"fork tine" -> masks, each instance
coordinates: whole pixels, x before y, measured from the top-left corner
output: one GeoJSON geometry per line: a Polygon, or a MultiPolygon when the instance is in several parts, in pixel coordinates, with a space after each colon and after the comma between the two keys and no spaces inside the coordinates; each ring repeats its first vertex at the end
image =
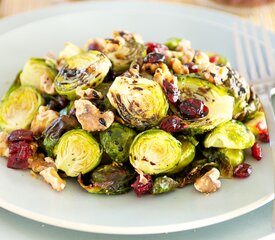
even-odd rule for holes
{"type": "Polygon", "coordinates": [[[255,61],[257,62],[258,66],[259,74],[259,78],[263,79],[268,77],[268,75],[267,71],[266,66],[263,55],[258,38],[257,27],[254,25],[252,25],[252,35],[254,38],[255,49],[256,57],[255,61]]]}
{"type": "Polygon", "coordinates": [[[257,67],[256,64],[254,56],[253,58],[252,49],[252,45],[248,36],[249,36],[246,24],[247,23],[243,21],[241,25],[244,41],[244,45],[245,51],[247,55],[249,70],[248,68],[249,74],[249,79],[246,80],[253,80],[258,79],[257,67]]]}
{"type": "Polygon", "coordinates": [[[236,61],[238,70],[242,76],[246,79],[248,79],[248,76],[245,62],[243,56],[241,56],[242,51],[241,40],[240,32],[236,29],[238,29],[238,25],[236,22],[234,25],[233,33],[235,49],[236,61]]]}
{"type": "MultiPolygon", "coordinates": [[[[273,52],[272,48],[273,49],[272,45],[268,31],[264,31],[266,30],[263,28],[261,28],[262,35],[263,37],[263,41],[265,44],[266,45],[264,49],[265,49],[265,52],[267,60],[267,66],[270,76],[275,76],[275,70],[274,65],[275,67],[275,61],[273,52]]],[[[261,26],[265,26],[262,24],[264,20],[262,15],[260,15],[260,22],[261,26]]]]}

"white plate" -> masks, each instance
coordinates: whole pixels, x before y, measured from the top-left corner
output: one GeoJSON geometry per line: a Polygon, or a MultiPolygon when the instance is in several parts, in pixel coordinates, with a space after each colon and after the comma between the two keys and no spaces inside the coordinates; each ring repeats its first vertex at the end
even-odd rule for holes
{"type": "MultiPolygon", "coordinates": [[[[214,194],[206,195],[198,193],[192,186],[177,190],[172,193],[158,196],[146,196],[138,199],[133,192],[119,196],[106,196],[89,194],[80,188],[76,183],[70,182],[65,191],[58,193],[54,191],[42,181],[32,178],[28,171],[19,171],[6,168],[6,160],[0,159],[0,206],[25,217],[61,227],[91,232],[119,234],[139,234],[160,233],[192,229],[224,221],[246,213],[263,205],[273,198],[273,185],[271,152],[269,146],[265,145],[263,149],[264,158],[260,162],[249,159],[254,171],[248,179],[240,180],[223,180],[221,190],[214,194]]],[[[231,16],[208,10],[189,6],[159,3],[131,2],[108,2],[104,2],[67,5],[36,12],[27,16],[26,20],[22,17],[17,17],[3,21],[0,25],[0,48],[1,56],[0,67],[1,95],[3,95],[18,71],[29,57],[36,56],[43,56],[50,50],[57,52],[62,48],[64,42],[69,41],[82,46],[88,38],[99,37],[110,37],[113,30],[118,29],[125,29],[139,33],[144,37],[145,41],[164,41],[171,36],[184,37],[191,40],[195,48],[219,52],[229,58],[234,66],[235,58],[233,47],[233,25],[240,20],[231,16]],[[39,15],[45,19],[38,21],[39,15]]]]}

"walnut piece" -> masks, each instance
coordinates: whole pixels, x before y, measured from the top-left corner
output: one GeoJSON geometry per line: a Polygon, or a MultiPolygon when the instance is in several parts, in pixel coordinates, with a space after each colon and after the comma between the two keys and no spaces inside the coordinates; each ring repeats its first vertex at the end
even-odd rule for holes
{"type": "Polygon", "coordinates": [[[40,78],[40,89],[41,91],[51,95],[55,94],[54,82],[54,78],[53,80],[47,73],[44,73],[40,78]]]}
{"type": "Polygon", "coordinates": [[[102,93],[95,90],[91,88],[89,88],[85,90],[81,89],[81,87],[77,87],[76,90],[76,95],[80,97],[82,99],[90,100],[95,99],[103,99],[103,97],[102,93]]]}
{"type": "Polygon", "coordinates": [[[114,115],[112,111],[101,112],[96,106],[89,101],[87,100],[79,99],[81,100],[76,100],[74,104],[75,106],[76,112],[76,116],[81,125],[83,129],[89,132],[100,131],[106,130],[106,129],[110,127],[114,120],[114,115]]]}
{"type": "Polygon", "coordinates": [[[221,186],[221,181],[219,180],[218,179],[220,175],[219,169],[213,168],[210,170],[201,177],[196,180],[194,184],[194,187],[200,192],[205,193],[209,193],[216,192],[221,186]]]}
{"type": "Polygon", "coordinates": [[[6,132],[0,132],[0,156],[3,157],[8,157],[9,155],[9,150],[7,141],[9,134],[6,132]]]}
{"type": "Polygon", "coordinates": [[[31,128],[30,129],[34,134],[35,135],[41,135],[44,130],[48,127],[50,123],[59,117],[59,113],[55,111],[51,110],[44,106],[40,106],[37,114],[31,124],[31,128]]]}
{"type": "Polygon", "coordinates": [[[65,188],[66,184],[66,181],[61,178],[58,174],[56,169],[53,167],[48,167],[40,172],[40,174],[44,179],[47,183],[51,185],[53,189],[55,189],[57,191],[61,191],[65,188]]]}

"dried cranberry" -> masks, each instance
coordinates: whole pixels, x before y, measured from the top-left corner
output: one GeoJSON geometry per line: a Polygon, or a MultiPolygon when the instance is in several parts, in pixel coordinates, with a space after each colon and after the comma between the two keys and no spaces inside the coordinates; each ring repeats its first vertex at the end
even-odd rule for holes
{"type": "Polygon", "coordinates": [[[184,64],[187,68],[188,66],[189,73],[197,73],[198,71],[198,65],[197,65],[192,62],[184,64]]]}
{"type": "Polygon", "coordinates": [[[26,141],[32,141],[33,139],[33,132],[29,130],[21,129],[17,130],[15,130],[11,132],[8,138],[8,142],[13,142],[25,140],[26,141]]]}
{"type": "Polygon", "coordinates": [[[260,159],[261,161],[262,155],[262,150],[260,146],[256,141],[255,144],[252,146],[251,151],[253,158],[259,161],[260,159]]]}
{"type": "Polygon", "coordinates": [[[139,197],[146,194],[150,193],[153,186],[153,180],[151,175],[145,174],[142,176],[145,177],[147,181],[146,185],[145,183],[144,185],[141,181],[140,175],[137,176],[136,180],[131,186],[134,190],[137,196],[139,197]]]}
{"type": "Polygon", "coordinates": [[[267,133],[267,128],[266,124],[261,121],[260,121],[255,125],[257,126],[255,126],[258,132],[261,133],[267,133]]]}
{"type": "Polygon", "coordinates": [[[165,56],[163,54],[155,52],[152,52],[148,54],[144,59],[144,63],[160,63],[165,61],[165,56]]]}
{"type": "Polygon", "coordinates": [[[243,163],[235,167],[234,171],[233,172],[233,176],[239,178],[245,178],[250,176],[252,172],[252,168],[251,165],[250,165],[246,163],[243,163]]]}
{"type": "Polygon", "coordinates": [[[217,64],[219,57],[218,55],[214,55],[210,57],[209,56],[209,61],[212,63],[217,64]]]}
{"type": "Polygon", "coordinates": [[[188,98],[184,100],[179,104],[179,109],[182,116],[186,119],[196,119],[204,117],[208,114],[209,110],[202,100],[197,99],[193,98],[188,98]]]}
{"type": "Polygon", "coordinates": [[[9,143],[9,153],[10,153],[8,158],[7,167],[17,169],[27,169],[29,165],[28,162],[28,158],[29,158],[33,155],[33,151],[30,145],[27,141],[19,141],[17,142],[13,142],[9,143]]]}
{"type": "Polygon", "coordinates": [[[260,133],[258,137],[258,138],[261,142],[265,142],[266,143],[270,142],[270,138],[268,132],[264,133],[260,133]]]}
{"type": "Polygon", "coordinates": [[[170,133],[175,133],[180,131],[186,128],[187,128],[187,124],[183,123],[183,120],[180,118],[176,116],[168,116],[163,119],[160,124],[160,129],[164,130],[170,133]]]}
{"type": "Polygon", "coordinates": [[[168,47],[162,44],[158,43],[149,42],[145,45],[147,45],[147,54],[152,53],[150,52],[164,53],[167,49],[168,51],[168,47]]]}
{"type": "Polygon", "coordinates": [[[163,88],[165,93],[167,97],[169,102],[174,104],[175,103],[178,101],[180,94],[180,93],[177,87],[173,84],[166,80],[164,80],[163,83],[163,88]]]}

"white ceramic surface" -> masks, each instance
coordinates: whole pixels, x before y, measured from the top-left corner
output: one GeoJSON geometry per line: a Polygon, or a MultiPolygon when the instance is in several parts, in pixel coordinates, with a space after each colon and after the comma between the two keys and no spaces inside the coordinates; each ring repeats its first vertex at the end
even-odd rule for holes
{"type": "MultiPolygon", "coordinates": [[[[166,195],[137,198],[132,192],[121,196],[108,196],[92,195],[85,192],[75,182],[70,182],[65,190],[60,193],[55,192],[42,181],[32,178],[29,172],[12,170],[5,167],[5,159],[0,160],[0,206],[11,211],[23,216],[46,223],[67,228],[91,232],[122,234],[139,234],[171,232],[196,228],[209,225],[230,219],[262,206],[273,198],[273,192],[272,161],[269,146],[265,145],[263,149],[264,160],[258,162],[251,159],[247,160],[254,167],[252,176],[244,180],[223,180],[221,190],[214,194],[204,195],[196,192],[192,186],[187,187],[166,195]]],[[[184,37],[192,41],[194,47],[199,49],[215,51],[227,56],[234,67],[235,59],[233,47],[234,42],[232,28],[240,20],[231,16],[204,9],[172,4],[137,2],[103,2],[97,3],[87,3],[59,6],[57,16],[47,18],[16,27],[16,22],[21,18],[15,18],[5,21],[0,28],[0,51],[1,55],[0,68],[0,80],[2,84],[0,95],[3,95],[18,71],[29,57],[36,56],[44,56],[49,49],[57,53],[62,47],[64,42],[69,41],[82,46],[88,38],[99,37],[109,37],[114,29],[125,29],[139,33],[144,37],[145,41],[164,41],[170,37],[184,37]],[[11,31],[6,27],[10,20],[11,31]]],[[[39,11],[44,15],[49,10],[39,11]]]]}

